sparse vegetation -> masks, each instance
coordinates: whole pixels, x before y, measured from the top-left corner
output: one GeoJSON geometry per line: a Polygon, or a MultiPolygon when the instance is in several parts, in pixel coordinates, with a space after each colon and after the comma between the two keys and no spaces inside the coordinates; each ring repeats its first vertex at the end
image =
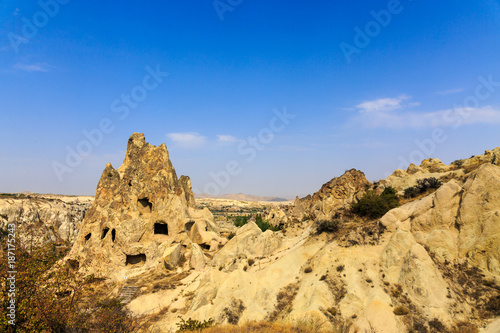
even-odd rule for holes
{"type": "MultiPolygon", "coordinates": [[[[266,333],[273,333],[277,332],[284,333],[314,333],[318,332],[318,327],[325,323],[316,323],[312,320],[307,321],[303,321],[294,325],[290,324],[263,321],[261,322],[248,322],[243,325],[237,326],[230,325],[216,326],[204,329],[198,330],[195,332],[210,333],[247,333],[251,332],[266,333]]],[[[340,333],[348,331],[349,324],[339,323],[337,328],[332,332],[340,333]]]]}
{"type": "Polygon", "coordinates": [[[429,177],[431,178],[419,179],[417,180],[417,184],[414,186],[405,189],[404,192],[405,198],[414,198],[421,194],[428,192],[430,190],[439,188],[442,185],[442,181],[437,179],[434,177],[429,177]]]}
{"type": "MultiPolygon", "coordinates": [[[[100,279],[90,276],[86,278],[75,273],[68,267],[56,267],[56,262],[65,254],[57,252],[53,243],[45,246],[26,248],[19,245],[16,251],[16,326],[8,324],[7,307],[10,299],[6,294],[9,290],[3,287],[3,295],[0,299],[0,331],[5,332],[132,332],[138,328],[119,300],[107,297],[99,293],[99,288],[100,279]]],[[[5,282],[8,275],[8,266],[7,258],[3,256],[0,260],[0,280],[5,282]]],[[[6,244],[2,238],[2,244],[6,244]]]]}
{"type": "Polygon", "coordinates": [[[277,303],[274,311],[269,314],[268,320],[272,322],[278,319],[280,315],[288,313],[292,311],[292,304],[297,294],[299,287],[299,283],[292,283],[281,289],[277,296],[277,303]]]}
{"type": "Polygon", "coordinates": [[[393,311],[395,315],[399,316],[406,315],[409,313],[409,309],[405,307],[401,306],[396,306],[393,311]]]}
{"type": "Polygon", "coordinates": [[[433,332],[443,332],[447,329],[446,328],[437,318],[434,318],[434,319],[428,322],[429,327],[430,327],[433,332]]]}
{"type": "Polygon", "coordinates": [[[464,160],[462,159],[458,159],[460,160],[456,160],[451,163],[454,167],[458,169],[462,167],[464,163],[464,160]]]}
{"type": "MultiPolygon", "coordinates": [[[[255,222],[257,225],[263,232],[267,230],[278,231],[282,229],[282,227],[280,226],[273,226],[263,219],[261,214],[257,214],[255,218],[255,222]]],[[[234,223],[236,227],[240,227],[243,226],[248,223],[251,218],[251,214],[246,216],[236,216],[234,219],[234,223]]]]}
{"type": "Polygon", "coordinates": [[[382,217],[388,211],[399,206],[399,199],[397,193],[395,189],[391,187],[387,187],[379,196],[372,190],[367,191],[359,201],[351,205],[352,212],[358,215],[363,217],[365,216],[374,219],[382,217]]]}
{"type": "Polygon", "coordinates": [[[340,223],[339,220],[319,220],[315,222],[316,228],[316,234],[320,234],[324,232],[329,233],[333,233],[338,231],[340,223]]]}
{"type": "Polygon", "coordinates": [[[203,321],[203,322],[189,318],[188,320],[184,320],[183,318],[179,316],[180,320],[180,322],[176,324],[178,328],[177,332],[194,331],[198,331],[202,329],[207,328],[213,325],[214,321],[212,318],[203,321]]]}
{"type": "Polygon", "coordinates": [[[242,300],[233,298],[229,306],[223,309],[222,314],[223,318],[227,319],[228,323],[233,325],[237,325],[239,321],[239,319],[241,315],[246,308],[244,305],[242,300]]]}

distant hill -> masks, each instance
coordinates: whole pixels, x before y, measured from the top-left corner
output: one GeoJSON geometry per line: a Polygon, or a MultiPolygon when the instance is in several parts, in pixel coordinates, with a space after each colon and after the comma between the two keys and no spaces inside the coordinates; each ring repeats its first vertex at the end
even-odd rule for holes
{"type": "Polygon", "coordinates": [[[249,201],[261,201],[282,202],[289,201],[289,199],[276,197],[263,197],[243,194],[243,193],[234,194],[218,195],[219,196],[212,195],[205,193],[194,193],[195,198],[205,198],[226,199],[230,200],[249,201]]]}

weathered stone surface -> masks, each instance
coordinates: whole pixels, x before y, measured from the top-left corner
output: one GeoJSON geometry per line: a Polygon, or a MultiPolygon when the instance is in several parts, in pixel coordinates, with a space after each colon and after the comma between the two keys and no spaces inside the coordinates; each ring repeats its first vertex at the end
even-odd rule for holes
{"type": "Polygon", "coordinates": [[[500,167],[490,164],[483,164],[476,170],[471,175],[467,180],[463,188],[457,222],[460,233],[458,244],[459,250],[459,255],[469,257],[477,265],[482,269],[486,270],[498,276],[500,275],[500,167]]]}
{"type": "Polygon", "coordinates": [[[276,226],[283,225],[287,225],[288,223],[288,218],[286,214],[283,210],[278,207],[273,207],[269,213],[264,217],[271,225],[276,226]]]}
{"type": "MultiPolygon", "coordinates": [[[[186,258],[185,270],[194,269],[171,289],[146,293],[131,301],[126,307],[135,315],[163,314],[155,324],[162,331],[175,330],[179,314],[185,319],[207,320],[212,317],[218,323],[226,322],[225,312],[238,313],[238,321],[259,320],[324,321],[326,330],[334,330],[331,313],[336,313],[335,320],[354,321],[350,331],[407,332],[409,323],[419,320],[430,331],[428,322],[437,318],[449,330],[455,323],[466,320],[480,320],[471,304],[476,293],[467,294],[458,292],[464,283],[473,291],[475,281],[462,280],[454,281],[453,270],[468,264],[481,269],[481,273],[495,281],[499,281],[500,168],[493,163],[479,163],[474,170],[450,169],[435,159],[393,174],[402,185],[421,177],[459,172],[461,176],[453,176],[435,192],[390,211],[379,220],[386,229],[372,245],[353,238],[354,247],[341,244],[342,238],[351,234],[312,234],[313,226],[309,224],[297,233],[263,231],[252,221],[237,230],[235,236],[226,243],[218,235],[220,229],[207,210],[198,210],[189,205],[187,180],[179,181],[166,162],[159,172],[154,165],[158,154],[148,153],[150,147],[133,135],[129,164],[116,170],[108,166],[98,187],[98,195],[91,214],[81,227],[92,235],[85,244],[85,231],[74,249],[73,258],[81,257],[88,270],[98,271],[97,265],[108,265],[121,274],[132,276],[165,266],[179,268],[178,257],[186,258]],[[168,235],[154,234],[154,224],[159,220],[168,225],[168,235]],[[412,311],[407,315],[395,315],[395,308],[402,305],[412,311]],[[141,172],[127,172],[129,165],[140,165],[141,172]],[[128,185],[126,175],[142,178],[128,185]],[[101,240],[101,229],[108,226],[110,230],[101,240]],[[112,228],[116,230],[115,241],[110,240],[112,228]],[[147,158],[148,163],[136,163],[143,157],[147,158]],[[139,199],[147,197],[151,205],[139,199]]],[[[351,169],[346,174],[327,183],[314,195],[296,201],[291,213],[292,218],[330,218],[347,207],[371,185],[360,172],[351,169]]],[[[364,226],[362,220],[345,221],[352,233],[364,226]]],[[[377,191],[392,183],[388,180],[377,184],[377,191]]]]}
{"type": "Polygon", "coordinates": [[[194,200],[189,178],[183,175],[179,180],[170,161],[168,152],[164,143],[157,147],[147,144],[143,134],[135,133],[128,140],[126,156],[123,163],[116,171],[111,164],[106,165],[98,184],[94,203],[87,213],[80,229],[80,235],[67,259],[79,260],[81,270],[103,276],[119,278],[127,274],[137,274],[149,270],[162,268],[165,249],[175,247],[174,255],[166,259],[168,265],[175,266],[180,250],[174,243],[198,243],[207,248],[225,241],[218,234],[212,215],[208,210],[198,210],[193,207],[194,200]]]}
{"type": "Polygon", "coordinates": [[[64,202],[58,199],[49,199],[41,197],[33,196],[29,198],[0,198],[0,228],[5,229],[8,223],[15,223],[17,230],[18,241],[23,244],[42,245],[51,242],[66,242],[73,243],[78,235],[78,229],[85,215],[85,213],[90,205],[86,203],[70,202],[71,203],[64,202]]]}
{"type": "Polygon", "coordinates": [[[348,208],[355,200],[359,199],[366,190],[372,186],[372,185],[366,178],[363,172],[353,169],[345,172],[342,176],[335,178],[324,184],[318,192],[314,193],[311,197],[307,197],[302,199],[296,199],[295,204],[296,207],[291,215],[301,221],[305,217],[309,217],[313,219],[331,219],[335,213],[342,209],[348,208]]]}

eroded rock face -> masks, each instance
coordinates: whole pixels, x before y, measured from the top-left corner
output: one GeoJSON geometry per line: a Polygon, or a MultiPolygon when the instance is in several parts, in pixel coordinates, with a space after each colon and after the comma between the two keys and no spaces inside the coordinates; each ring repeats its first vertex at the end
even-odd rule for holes
{"type": "Polygon", "coordinates": [[[78,235],[78,229],[90,204],[76,203],[67,203],[57,199],[49,199],[38,197],[33,197],[29,198],[0,198],[0,226],[5,229],[7,223],[15,223],[18,230],[17,234],[19,242],[23,244],[42,245],[52,242],[64,242],[73,243],[78,235]]]}
{"type": "Polygon", "coordinates": [[[310,196],[300,199],[295,200],[294,208],[292,212],[292,216],[300,221],[305,218],[318,219],[331,219],[335,213],[342,209],[348,208],[355,200],[359,199],[372,184],[367,180],[363,172],[353,169],[347,171],[341,176],[333,179],[323,185],[319,191],[310,196]]]}
{"type": "Polygon", "coordinates": [[[119,274],[138,273],[152,269],[173,269],[189,251],[193,242],[208,250],[225,241],[219,237],[217,227],[214,223],[212,214],[207,210],[194,209],[194,198],[189,177],[183,176],[179,179],[170,161],[168,152],[164,143],[157,147],[145,142],[144,134],[134,133],[128,140],[126,156],[122,165],[117,170],[109,163],[104,170],[98,184],[94,203],[87,213],[80,229],[80,235],[67,259],[78,260],[82,270],[109,277],[119,274]]]}

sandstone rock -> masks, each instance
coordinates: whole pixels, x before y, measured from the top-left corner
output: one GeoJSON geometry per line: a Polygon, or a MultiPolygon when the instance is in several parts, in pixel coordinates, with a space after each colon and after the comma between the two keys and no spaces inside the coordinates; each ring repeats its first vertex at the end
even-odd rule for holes
{"type": "Polygon", "coordinates": [[[73,243],[78,235],[78,228],[82,221],[89,206],[88,204],[70,203],[66,203],[58,199],[46,198],[35,196],[28,198],[0,198],[0,227],[5,229],[8,223],[15,223],[17,229],[18,241],[22,244],[26,245],[30,244],[34,246],[46,244],[50,242],[64,242],[73,243]]]}
{"type": "Polygon", "coordinates": [[[278,207],[273,207],[269,213],[265,216],[265,220],[267,220],[271,225],[276,226],[283,225],[287,225],[288,223],[288,219],[286,214],[283,210],[278,207]]]}
{"type": "Polygon", "coordinates": [[[207,210],[198,210],[193,207],[194,200],[189,178],[185,176],[178,178],[172,165],[165,143],[157,147],[146,143],[143,134],[135,133],[128,139],[127,152],[123,163],[116,171],[110,163],[105,168],[98,184],[94,203],[87,213],[80,229],[80,235],[67,258],[80,261],[80,270],[105,277],[120,278],[124,275],[137,274],[149,270],[162,268],[165,248],[173,249],[166,259],[168,266],[175,266],[181,251],[187,251],[176,245],[172,246],[174,241],[182,241],[179,235],[184,234],[193,241],[206,247],[211,247],[212,242],[224,241],[218,235],[211,213],[207,210]]]}
{"type": "Polygon", "coordinates": [[[341,176],[333,179],[323,185],[320,190],[311,196],[313,197],[296,200],[297,212],[294,211],[293,216],[296,216],[298,212],[315,219],[332,219],[335,213],[342,209],[349,208],[352,203],[361,197],[364,192],[373,185],[366,179],[363,172],[353,169],[347,171],[341,176]]]}
{"type": "Polygon", "coordinates": [[[165,263],[165,265],[168,269],[172,269],[176,267],[178,264],[181,258],[181,246],[180,244],[176,244],[167,248],[163,254],[163,258],[165,263]]]}
{"type": "Polygon", "coordinates": [[[479,267],[496,275],[500,275],[500,167],[490,164],[483,164],[469,176],[464,186],[457,221],[457,226],[460,232],[458,244],[460,256],[467,256],[479,267]]]}

